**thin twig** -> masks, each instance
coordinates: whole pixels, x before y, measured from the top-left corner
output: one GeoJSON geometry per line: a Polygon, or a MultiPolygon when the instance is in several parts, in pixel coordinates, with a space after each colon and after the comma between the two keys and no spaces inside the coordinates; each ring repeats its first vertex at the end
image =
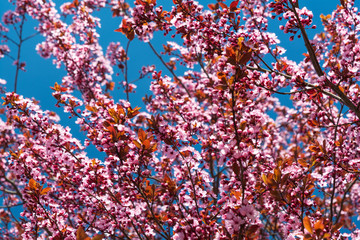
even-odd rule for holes
{"type": "Polygon", "coordinates": [[[19,28],[20,28],[19,32],[16,31],[19,38],[18,49],[17,56],[16,69],[14,85],[14,91],[16,94],[17,90],[17,84],[19,72],[20,68],[21,70],[20,64],[21,66],[20,59],[21,53],[21,49],[23,41],[22,37],[23,27],[25,21],[25,17],[26,16],[22,15],[22,19],[19,28]]]}
{"type": "Polygon", "coordinates": [[[128,63],[127,65],[128,59],[128,53],[131,40],[129,40],[126,47],[126,53],[125,64],[124,62],[125,66],[125,76],[124,74],[126,84],[125,88],[126,96],[127,101],[129,102],[129,91],[128,74],[128,63]]]}
{"type": "MultiPolygon", "coordinates": [[[[296,10],[296,4],[293,4],[291,0],[290,2],[292,6],[292,10],[294,14],[304,40],[305,45],[308,51],[311,62],[318,76],[320,77],[324,76],[324,74],[322,70],[319,62],[316,57],[316,55],[313,48],[312,47],[304,27],[301,22],[298,14],[296,10]]],[[[331,88],[338,96],[347,107],[354,112],[359,119],[360,119],[360,112],[359,110],[349,98],[342,92],[338,86],[333,83],[325,76],[325,85],[331,88]]]]}
{"type": "Polygon", "coordinates": [[[187,93],[189,96],[190,98],[191,96],[191,95],[187,88],[186,87],[181,80],[181,79],[178,78],[174,72],[166,63],[163,59],[157,52],[153,46],[149,41],[148,44],[155,54],[163,64],[170,72],[173,76],[175,80],[176,79],[187,93]]]}
{"type": "MultiPolygon", "coordinates": [[[[291,79],[293,77],[290,75],[286,74],[270,69],[272,70],[268,70],[261,67],[260,66],[256,67],[248,66],[247,64],[246,68],[250,70],[255,70],[260,72],[269,73],[274,73],[278,75],[283,76],[287,79],[291,79]]],[[[306,82],[303,83],[308,86],[312,89],[317,89],[322,93],[341,102],[345,104],[345,102],[343,102],[343,99],[336,95],[332,93],[322,89],[320,87],[310,83],[306,82]]],[[[309,90],[311,89],[307,89],[305,90],[309,90]]]]}

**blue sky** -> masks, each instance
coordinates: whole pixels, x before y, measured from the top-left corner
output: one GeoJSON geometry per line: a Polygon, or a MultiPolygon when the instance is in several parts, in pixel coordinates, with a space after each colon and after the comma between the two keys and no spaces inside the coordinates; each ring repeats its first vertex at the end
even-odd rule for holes
{"type": "MultiPolygon", "coordinates": [[[[61,78],[65,75],[63,70],[55,68],[51,59],[43,59],[36,53],[35,48],[36,44],[44,39],[40,36],[37,36],[24,43],[22,50],[21,60],[26,62],[26,72],[21,72],[19,77],[18,88],[18,93],[28,97],[34,97],[39,100],[43,108],[56,110],[54,107],[55,101],[51,95],[51,91],[49,87],[54,85],[55,82],[61,82],[61,78]]],[[[131,44],[129,52],[129,79],[136,79],[139,75],[139,71],[142,65],[150,65],[155,64],[159,69],[163,68],[160,62],[152,52],[147,44],[134,40],[131,44]]],[[[120,18],[112,18],[110,9],[106,9],[96,15],[102,18],[102,27],[97,31],[101,34],[100,42],[105,50],[109,42],[114,41],[120,41],[125,49],[127,41],[121,34],[113,31],[118,27],[120,22],[120,18]]],[[[338,0],[318,0],[314,1],[306,0],[300,0],[300,4],[306,7],[314,12],[314,19],[318,29],[309,31],[310,36],[322,29],[321,23],[319,19],[320,13],[329,14],[334,9],[339,2],[338,0]]],[[[288,41],[288,35],[283,34],[278,28],[278,26],[270,26],[270,30],[278,34],[281,40],[281,45],[287,49],[288,58],[298,61],[303,58],[302,53],[306,50],[301,39],[296,39],[292,42],[288,41]]],[[[9,58],[0,59],[0,78],[7,80],[7,90],[12,92],[14,83],[15,67],[9,58]]],[[[131,100],[134,105],[142,105],[141,98],[148,90],[150,79],[144,79],[139,82],[136,96],[132,96],[131,100]]],[[[159,52],[162,50],[162,45],[165,41],[162,34],[155,34],[154,38],[152,42],[159,52]]],[[[26,21],[24,35],[28,36],[34,33],[35,21],[26,21]]],[[[10,8],[13,7],[5,0],[0,1],[0,13],[1,15],[10,8]]],[[[169,9],[173,1],[165,0],[158,0],[158,4],[165,4],[165,9],[169,9]]],[[[205,5],[214,1],[203,1],[199,1],[205,5]]],[[[16,49],[9,43],[14,55],[16,49]]],[[[115,83],[122,80],[114,76],[115,83]]],[[[63,0],[57,0],[56,3],[63,3],[63,0]]],[[[123,93],[120,97],[126,97],[123,93]]],[[[167,40],[173,40],[168,38],[167,40]]]]}
{"type": "MultiPolygon", "coordinates": [[[[51,59],[42,59],[36,52],[35,45],[44,39],[39,35],[25,42],[22,49],[21,61],[26,61],[26,72],[20,72],[18,83],[18,93],[27,97],[34,97],[39,100],[42,108],[54,111],[61,117],[61,124],[71,126],[73,135],[80,139],[84,139],[83,134],[79,132],[79,128],[74,124],[74,120],[69,120],[67,115],[62,113],[62,109],[54,107],[56,100],[51,96],[52,90],[49,88],[56,82],[60,83],[63,76],[65,76],[65,71],[61,69],[56,69],[51,59]]],[[[135,39],[130,46],[129,54],[130,58],[129,63],[129,79],[137,79],[139,75],[139,71],[143,65],[150,65],[155,64],[158,69],[164,69],[160,62],[153,53],[147,44],[141,42],[135,39]]],[[[105,50],[108,44],[113,41],[120,41],[125,49],[127,39],[120,33],[113,32],[120,24],[120,18],[112,18],[110,9],[105,9],[101,12],[95,14],[103,19],[101,22],[102,26],[99,30],[100,36],[100,42],[105,50]]],[[[304,6],[313,11],[315,24],[319,27],[315,30],[309,30],[309,35],[312,36],[322,30],[321,22],[319,17],[321,13],[329,15],[339,2],[339,0],[300,0],[300,6],[304,6]]],[[[296,39],[292,42],[287,41],[289,36],[282,33],[277,26],[270,26],[270,31],[277,33],[281,41],[281,45],[287,49],[287,58],[297,61],[301,60],[303,57],[302,53],[306,51],[302,39],[296,39]]],[[[13,91],[14,78],[16,69],[9,58],[0,59],[0,78],[7,80],[7,91],[13,91]]],[[[146,78],[137,82],[137,93],[129,96],[133,106],[139,106],[144,107],[141,99],[146,94],[150,94],[149,90],[149,86],[151,79],[146,78]]],[[[154,39],[151,41],[158,51],[162,51],[162,44],[165,44],[165,40],[162,34],[155,34],[154,39]]],[[[28,36],[34,33],[35,22],[30,20],[25,23],[25,28],[24,35],[28,36]]],[[[5,11],[14,7],[5,0],[0,0],[0,13],[2,16],[5,11]]],[[[158,0],[158,4],[165,4],[165,9],[169,9],[172,3],[172,0],[158,0]]],[[[90,149],[89,154],[95,157],[102,157],[95,149],[90,149]]],[[[125,94],[121,90],[116,90],[119,97],[126,98],[125,94]]],[[[117,83],[124,80],[119,77],[113,76],[113,80],[117,83]]],[[[284,104],[290,104],[286,97],[280,97],[284,104]]],[[[9,45],[15,56],[16,48],[9,43],[9,45]]],[[[205,5],[216,1],[203,1],[199,1],[205,5]]],[[[63,0],[57,0],[56,3],[63,3],[63,0]]],[[[169,74],[165,69],[164,74],[169,74]]],[[[167,38],[167,40],[173,41],[173,39],[167,38]]],[[[11,30],[12,34],[9,36],[15,36],[11,30]]]]}
{"type": "MultiPolygon", "coordinates": [[[[36,44],[40,42],[44,39],[41,35],[37,35],[24,43],[21,52],[21,60],[26,62],[26,72],[20,72],[17,88],[17,93],[29,97],[33,97],[40,102],[42,109],[54,111],[61,117],[61,124],[66,125],[71,127],[73,135],[78,138],[84,140],[84,137],[77,125],[74,124],[75,119],[69,119],[67,114],[62,113],[62,109],[55,107],[56,101],[51,94],[53,92],[50,88],[56,82],[60,83],[63,76],[67,75],[63,69],[57,69],[52,63],[52,59],[44,59],[39,56],[35,49],[36,44]]],[[[164,69],[163,72],[170,75],[168,71],[165,69],[147,44],[134,39],[131,43],[129,50],[129,79],[130,81],[138,78],[141,67],[145,65],[155,65],[157,69],[164,69]]],[[[94,14],[101,18],[101,28],[97,30],[100,35],[99,41],[105,51],[110,42],[120,41],[122,46],[125,48],[128,40],[120,33],[114,32],[118,27],[120,23],[120,18],[113,18],[110,9],[104,9],[94,14]]],[[[328,14],[339,4],[339,0],[318,0],[314,1],[306,0],[300,0],[300,6],[305,6],[314,12],[314,21],[318,28],[308,32],[310,37],[322,29],[321,22],[319,17],[321,13],[328,14]]],[[[277,21],[273,20],[277,25],[270,25],[269,30],[278,34],[281,41],[281,45],[287,49],[287,58],[297,61],[301,60],[303,57],[302,53],[306,51],[302,39],[295,38],[293,42],[288,41],[289,36],[279,30],[277,21]]],[[[11,63],[14,61],[6,57],[0,60],[0,78],[7,80],[7,91],[13,91],[14,87],[15,66],[11,63]]],[[[136,93],[130,95],[130,101],[133,107],[138,106],[145,108],[141,98],[146,94],[151,94],[149,87],[151,79],[145,78],[136,83],[137,85],[136,93]]],[[[162,45],[169,41],[175,41],[169,36],[165,39],[162,33],[154,34],[152,42],[158,52],[162,51],[162,45]]],[[[30,19],[25,23],[24,32],[24,37],[29,36],[35,33],[34,27],[38,24],[34,21],[30,19]]],[[[13,9],[13,6],[5,0],[0,0],[0,12],[1,16],[9,9],[13,9]]],[[[163,5],[165,10],[170,10],[173,3],[169,0],[158,0],[157,3],[163,5]]],[[[117,98],[126,98],[122,88],[113,92],[117,98]]],[[[285,105],[291,105],[288,96],[278,96],[285,105]]],[[[89,149],[88,153],[94,157],[100,157],[99,153],[94,149],[89,149]]],[[[123,80],[121,74],[119,77],[113,76],[114,81],[118,87],[117,83],[123,80]]],[[[207,4],[214,2],[216,0],[210,1],[202,0],[199,2],[207,8],[207,4]]],[[[14,56],[17,50],[10,42],[9,45],[14,56]]],[[[61,0],[54,0],[57,4],[57,8],[66,1],[61,0]]],[[[10,29],[10,35],[16,39],[14,31],[10,29]]]]}

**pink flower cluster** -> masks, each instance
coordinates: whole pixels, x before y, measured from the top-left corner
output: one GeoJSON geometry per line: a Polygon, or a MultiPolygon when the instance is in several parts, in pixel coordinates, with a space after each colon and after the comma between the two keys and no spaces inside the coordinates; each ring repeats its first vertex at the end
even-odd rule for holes
{"type": "MultiPolygon", "coordinates": [[[[35,47],[41,57],[52,59],[55,66],[67,70],[61,82],[51,87],[58,108],[74,120],[86,137],[84,142],[75,137],[68,126],[61,126],[57,113],[41,110],[37,101],[10,91],[3,95],[4,116],[0,123],[0,235],[5,239],[251,239],[343,239],[360,235],[353,217],[359,215],[360,193],[359,189],[360,145],[359,129],[360,65],[360,15],[352,0],[343,1],[330,16],[321,16],[325,30],[310,41],[306,31],[312,27],[313,13],[305,7],[300,9],[296,0],[215,2],[209,4],[207,8],[192,0],[174,0],[172,8],[167,11],[154,0],[136,0],[134,4],[119,0],[74,0],[62,3],[59,9],[53,0],[11,0],[15,7],[4,14],[0,31],[1,37],[7,40],[8,29],[22,27],[21,22],[30,17],[38,22],[37,31],[46,39],[35,47]],[[105,52],[99,42],[101,22],[95,13],[109,7],[119,25],[114,34],[124,34],[128,41],[140,40],[148,43],[164,67],[154,66],[152,62],[140,69],[140,80],[148,75],[152,78],[150,88],[152,95],[144,97],[145,109],[134,106],[130,101],[116,98],[114,72],[122,72],[115,76],[124,86],[127,97],[138,86],[128,80],[128,66],[131,62],[121,42],[109,43],[105,52]],[[286,55],[277,36],[269,31],[270,18],[286,19],[285,25],[279,28],[286,33],[302,36],[307,50],[299,64],[286,55]],[[151,42],[156,31],[174,37],[176,41],[163,42],[164,52],[158,52],[151,42]],[[280,94],[290,96],[292,107],[284,106],[278,98],[280,94]],[[92,146],[99,152],[95,157],[89,153],[92,146]],[[20,205],[22,209],[19,218],[14,209],[20,205]]],[[[10,50],[6,45],[0,45],[0,57],[7,57],[10,50]]],[[[25,66],[17,57],[15,66],[20,70],[25,66]]]]}

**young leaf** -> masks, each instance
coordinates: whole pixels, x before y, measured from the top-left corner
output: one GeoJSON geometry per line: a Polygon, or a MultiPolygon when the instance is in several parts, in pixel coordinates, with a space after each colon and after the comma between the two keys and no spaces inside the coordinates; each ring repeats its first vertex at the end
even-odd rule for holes
{"type": "Polygon", "coordinates": [[[314,225],[314,228],[317,235],[321,233],[324,229],[325,227],[323,222],[321,218],[320,220],[316,221],[314,225]]]}
{"type": "Polygon", "coordinates": [[[311,223],[311,222],[308,216],[305,216],[303,220],[303,222],[304,226],[309,233],[313,234],[313,229],[311,223]]]}
{"type": "Polygon", "coordinates": [[[38,190],[40,185],[40,184],[35,181],[34,179],[30,179],[29,182],[29,186],[31,190],[38,190]]]}
{"type": "Polygon", "coordinates": [[[218,2],[219,5],[224,9],[228,8],[227,5],[221,2],[218,2]]]}
{"type": "Polygon", "coordinates": [[[281,171],[278,167],[274,169],[274,178],[276,182],[280,181],[281,177],[281,171]]]}
{"type": "Polygon", "coordinates": [[[85,232],[85,231],[82,226],[79,226],[76,233],[76,240],[90,240],[90,238],[85,232]]]}
{"type": "Polygon", "coordinates": [[[268,184],[267,181],[267,176],[264,174],[260,175],[262,176],[262,179],[266,186],[268,184]]]}
{"type": "Polygon", "coordinates": [[[45,195],[52,189],[49,187],[42,189],[40,193],[41,195],[45,195]]]}
{"type": "Polygon", "coordinates": [[[208,8],[211,10],[215,10],[219,8],[219,5],[217,4],[208,4],[208,8]]]}
{"type": "Polygon", "coordinates": [[[133,142],[138,149],[141,149],[141,145],[137,140],[133,140],[133,142]]]}
{"type": "Polygon", "coordinates": [[[144,130],[140,128],[138,131],[138,136],[140,141],[142,142],[146,139],[147,135],[145,131],[144,130]]]}
{"type": "Polygon", "coordinates": [[[104,237],[104,235],[102,234],[98,234],[94,236],[91,240],[102,240],[104,237]]]}
{"type": "Polygon", "coordinates": [[[234,11],[237,10],[237,6],[239,2],[239,0],[235,1],[233,1],[230,5],[230,11],[234,11]]]}

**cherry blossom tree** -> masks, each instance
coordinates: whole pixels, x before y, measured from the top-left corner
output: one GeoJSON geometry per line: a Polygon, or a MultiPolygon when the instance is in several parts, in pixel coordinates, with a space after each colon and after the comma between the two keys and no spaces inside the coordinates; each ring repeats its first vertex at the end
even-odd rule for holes
{"type": "Polygon", "coordinates": [[[0,57],[13,58],[15,69],[15,91],[10,92],[3,88],[3,105],[0,123],[0,203],[0,234],[3,239],[291,239],[358,239],[360,235],[356,222],[360,209],[360,128],[360,86],[360,14],[354,0],[341,0],[331,15],[321,15],[323,27],[312,40],[307,33],[314,28],[312,12],[298,0],[269,0],[217,1],[204,6],[193,0],[173,0],[172,7],[167,9],[155,0],[137,0],[133,3],[122,0],[84,0],[62,1],[58,7],[53,0],[9,0],[14,6],[2,17],[0,57]],[[59,111],[74,119],[85,137],[84,141],[74,136],[70,128],[60,124],[58,113],[41,109],[36,99],[22,97],[16,90],[19,74],[27,65],[21,61],[21,49],[27,37],[22,34],[27,18],[37,22],[36,32],[45,38],[35,47],[40,57],[52,59],[55,66],[65,69],[66,75],[50,89],[59,111]],[[150,77],[152,95],[143,97],[146,108],[136,107],[130,99],[137,85],[128,77],[129,43],[137,38],[149,45],[163,66],[146,65],[141,70],[139,85],[150,77]],[[105,51],[99,43],[100,18],[94,13],[109,7],[119,26],[112,34],[114,40],[126,35],[126,41],[110,43],[105,51]],[[300,37],[306,50],[302,62],[292,61],[276,35],[268,29],[271,23],[287,34],[287,42],[300,37]],[[155,33],[164,34],[163,51],[151,43],[155,33]],[[103,157],[89,157],[87,151],[93,145],[103,157]],[[289,95],[292,107],[288,107],[279,99],[279,95],[289,95]],[[125,94],[120,98],[115,97],[119,80],[125,94]],[[18,39],[9,38],[9,31],[15,31],[18,39]],[[175,41],[164,41],[171,36],[175,41]]]}

